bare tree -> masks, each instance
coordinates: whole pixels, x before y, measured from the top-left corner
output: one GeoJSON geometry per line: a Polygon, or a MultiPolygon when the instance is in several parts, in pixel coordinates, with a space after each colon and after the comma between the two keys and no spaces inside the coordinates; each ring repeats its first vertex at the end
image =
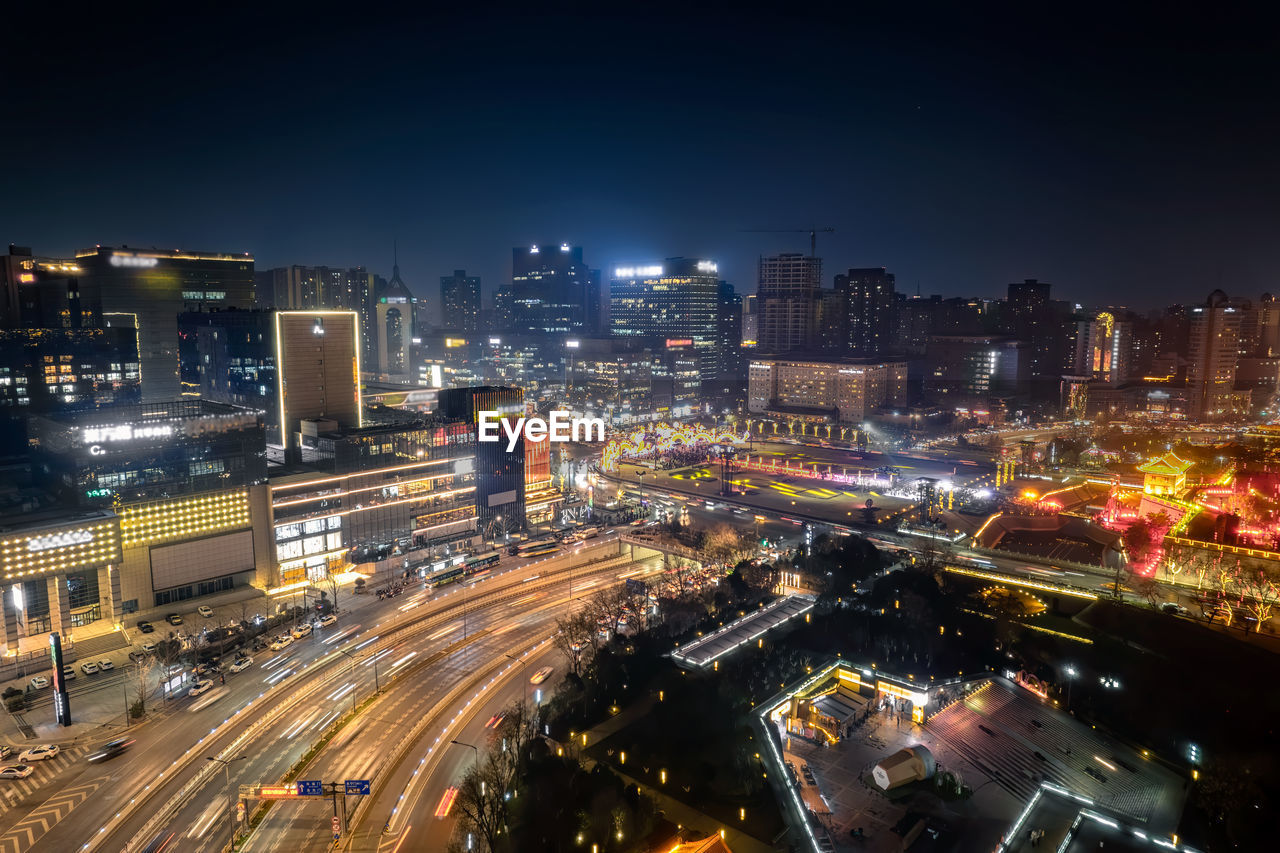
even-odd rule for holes
{"type": "Polygon", "coordinates": [[[1280,601],[1280,592],[1274,579],[1263,569],[1256,567],[1241,571],[1237,581],[1241,597],[1240,604],[1248,613],[1256,619],[1257,630],[1262,630],[1263,626],[1271,617],[1274,609],[1280,601]]]}
{"type": "Polygon", "coordinates": [[[594,638],[598,633],[595,620],[586,610],[580,610],[566,617],[557,619],[557,631],[553,638],[554,645],[565,657],[571,666],[575,675],[580,675],[582,666],[588,665],[595,648],[594,638]]]}
{"type": "Polygon", "coordinates": [[[467,771],[459,785],[455,802],[459,815],[457,832],[464,837],[471,832],[479,839],[483,853],[493,853],[498,850],[499,836],[505,832],[507,821],[507,804],[506,795],[510,779],[507,773],[506,763],[490,751],[484,753],[478,765],[474,765],[467,771]]]}

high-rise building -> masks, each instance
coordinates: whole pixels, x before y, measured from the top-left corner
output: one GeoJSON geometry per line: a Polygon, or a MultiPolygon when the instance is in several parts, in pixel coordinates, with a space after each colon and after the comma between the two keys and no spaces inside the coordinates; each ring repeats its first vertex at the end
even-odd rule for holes
{"type": "Polygon", "coordinates": [[[78,252],[75,263],[80,269],[73,277],[81,306],[90,306],[97,315],[128,314],[135,318],[142,378],[143,402],[175,399],[181,395],[178,324],[177,318],[182,312],[219,310],[232,307],[248,309],[254,305],[254,259],[248,254],[218,254],[173,250],[137,250],[123,246],[118,248],[98,247],[78,252]]]}
{"type": "Polygon", "coordinates": [[[930,340],[925,358],[924,391],[934,396],[972,400],[1027,393],[1030,379],[1029,345],[1023,341],[983,335],[970,336],[935,335],[930,340]]]}
{"type": "Polygon", "coordinates": [[[562,243],[513,248],[512,282],[495,303],[495,307],[507,324],[506,328],[518,332],[546,333],[591,331],[600,321],[600,271],[589,269],[583,260],[583,248],[562,243]]]}
{"type": "Polygon", "coordinates": [[[0,408],[10,409],[14,414],[100,407],[140,402],[141,394],[136,330],[130,326],[101,328],[44,328],[0,329],[0,408]]]}
{"type": "Polygon", "coordinates": [[[516,447],[508,451],[508,441],[478,442],[478,425],[481,412],[497,412],[503,420],[518,418],[525,414],[523,392],[517,388],[494,386],[440,389],[437,399],[437,413],[446,418],[465,421],[470,427],[476,449],[476,481],[475,504],[481,530],[489,535],[519,529],[525,526],[525,453],[523,436],[518,439],[516,447]]]}
{"type": "Polygon", "coordinates": [[[329,429],[353,429],[362,425],[358,314],[353,311],[277,311],[274,315],[278,405],[281,443],[287,450],[299,447],[304,421],[320,421],[334,425],[329,429]]]}
{"type": "Polygon", "coordinates": [[[1077,327],[1068,303],[1050,300],[1051,285],[1034,279],[1008,285],[1008,297],[1004,306],[1004,333],[1029,343],[1029,372],[1033,392],[1046,400],[1058,397],[1061,376],[1073,370],[1076,348],[1075,339],[1077,327]]]}
{"type": "Polygon", "coordinates": [[[1190,308],[1190,319],[1187,382],[1191,397],[1191,417],[1198,420],[1216,420],[1236,413],[1238,407],[1233,393],[1239,356],[1241,310],[1232,305],[1223,290],[1214,290],[1204,304],[1190,308]]]}
{"type": "Polygon", "coordinates": [[[185,395],[262,411],[265,417],[269,443],[280,444],[275,334],[274,312],[267,310],[231,311],[189,312],[179,315],[181,377],[185,395]]]}
{"type": "Polygon", "coordinates": [[[1258,301],[1244,304],[1241,313],[1240,352],[1241,356],[1266,357],[1280,354],[1280,303],[1270,293],[1264,293],[1258,301]]]}
{"type": "Polygon", "coordinates": [[[610,286],[610,325],[612,335],[620,337],[638,337],[654,347],[669,339],[690,339],[697,351],[702,381],[714,379],[721,373],[722,363],[719,334],[720,282],[716,263],[705,259],[670,258],[661,263],[616,267],[610,286]]]}
{"type": "Polygon", "coordinates": [[[1130,323],[1120,320],[1111,312],[1101,312],[1094,319],[1079,321],[1078,328],[1074,375],[1091,377],[1096,381],[1111,385],[1122,384],[1130,378],[1130,360],[1132,353],[1132,327],[1130,323]]]}
{"type": "Polygon", "coordinates": [[[479,276],[467,276],[465,270],[455,270],[451,276],[441,276],[441,317],[440,326],[446,330],[472,333],[478,330],[481,299],[481,282],[479,276]]]}
{"type": "Polygon", "coordinates": [[[412,360],[414,328],[414,297],[401,278],[397,261],[393,266],[393,275],[383,292],[379,295],[376,310],[376,334],[378,350],[378,372],[389,377],[406,378],[413,372],[412,360]]]}
{"type": "Polygon", "coordinates": [[[364,363],[371,366],[377,364],[376,306],[378,298],[386,288],[387,281],[362,267],[346,268],[294,265],[260,271],[255,275],[258,307],[288,310],[353,310],[359,312],[362,337],[361,355],[364,363]]]}
{"type": "Polygon", "coordinates": [[[764,256],[759,259],[757,296],[759,301],[758,347],[761,351],[773,353],[812,349],[815,344],[814,328],[822,277],[822,259],[797,253],[785,253],[773,256],[764,256]]]}
{"type": "Polygon", "coordinates": [[[743,309],[741,338],[743,348],[753,349],[758,346],[759,322],[759,302],[757,294],[748,294],[743,296],[743,309]]]}
{"type": "Polygon", "coordinates": [[[733,285],[722,280],[719,284],[719,303],[717,316],[718,330],[718,339],[717,344],[721,359],[721,375],[725,377],[742,377],[741,355],[742,347],[743,311],[743,298],[737,294],[733,285]]]}
{"type": "Polygon", "coordinates": [[[845,295],[848,313],[848,352],[854,356],[875,358],[891,350],[895,344],[896,320],[894,313],[895,303],[895,276],[882,268],[856,268],[835,277],[835,289],[845,295]]]}

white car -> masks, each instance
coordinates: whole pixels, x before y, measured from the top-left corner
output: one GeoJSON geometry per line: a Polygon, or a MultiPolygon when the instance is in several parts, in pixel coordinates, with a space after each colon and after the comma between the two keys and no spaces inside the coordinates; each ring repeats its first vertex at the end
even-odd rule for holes
{"type": "Polygon", "coordinates": [[[188,693],[189,697],[196,697],[210,690],[214,686],[214,682],[210,679],[202,679],[197,681],[190,689],[188,693]]]}
{"type": "Polygon", "coordinates": [[[292,630],[292,637],[295,639],[301,639],[311,634],[313,630],[311,623],[303,623],[292,630]]]}
{"type": "Polygon", "coordinates": [[[97,662],[97,665],[101,671],[109,671],[114,669],[114,665],[110,659],[102,659],[97,662]]]}
{"type": "Polygon", "coordinates": [[[271,644],[269,648],[273,651],[278,651],[283,649],[293,643],[293,637],[286,634],[277,637],[271,644]]]}
{"type": "Polygon", "coordinates": [[[59,746],[55,744],[45,744],[32,747],[20,753],[18,757],[18,761],[23,764],[27,764],[33,761],[51,759],[55,757],[59,754],[60,750],[59,746]]]}
{"type": "Polygon", "coordinates": [[[11,765],[0,768],[0,780],[9,780],[22,779],[26,778],[32,774],[35,769],[29,765],[21,764],[11,765]]]}
{"type": "Polygon", "coordinates": [[[214,615],[212,609],[206,605],[201,605],[197,608],[197,612],[201,617],[210,618],[214,615]]]}
{"type": "Polygon", "coordinates": [[[553,667],[548,666],[540,669],[531,677],[530,682],[535,685],[543,683],[553,672],[553,667]]]}
{"type": "Polygon", "coordinates": [[[42,689],[50,687],[50,679],[46,676],[35,676],[30,679],[29,686],[33,689],[42,689]]]}
{"type": "Polygon", "coordinates": [[[87,675],[97,674],[100,670],[99,666],[95,663],[91,662],[85,662],[81,667],[82,672],[87,675]]]}
{"type": "Polygon", "coordinates": [[[253,665],[254,661],[252,657],[246,657],[235,661],[229,668],[230,673],[238,673],[244,671],[253,665]]]}
{"type": "Polygon", "coordinates": [[[323,616],[318,620],[318,624],[323,627],[335,624],[338,620],[337,614],[330,613],[323,616]]]}

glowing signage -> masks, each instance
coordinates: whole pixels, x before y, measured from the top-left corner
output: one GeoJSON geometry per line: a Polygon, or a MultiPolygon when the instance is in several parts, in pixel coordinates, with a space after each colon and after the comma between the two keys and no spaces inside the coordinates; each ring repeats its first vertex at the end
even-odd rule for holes
{"type": "Polygon", "coordinates": [[[692,339],[667,339],[665,344],[667,348],[677,347],[692,346],[693,344],[692,339]]]}
{"type": "Polygon", "coordinates": [[[122,267],[145,268],[155,267],[158,263],[158,258],[152,257],[143,257],[128,255],[113,254],[110,258],[110,264],[115,267],[122,267]]]}
{"type": "Polygon", "coordinates": [[[286,784],[288,785],[260,786],[259,791],[259,797],[265,799],[296,798],[299,796],[296,784],[286,784]]]}
{"type": "Polygon", "coordinates": [[[562,243],[561,248],[560,246],[560,251],[565,252],[570,252],[570,246],[566,243],[562,243]]]}
{"type": "Polygon", "coordinates": [[[663,267],[660,265],[649,265],[651,266],[628,267],[621,267],[615,269],[615,278],[631,278],[636,277],[659,276],[663,275],[663,267]]]}
{"type": "Polygon", "coordinates": [[[28,539],[27,548],[28,552],[36,552],[75,545],[86,544],[92,542],[94,538],[92,532],[84,528],[71,531],[28,539]]]}
{"type": "Polygon", "coordinates": [[[462,338],[457,338],[447,337],[445,340],[445,344],[446,348],[453,348],[465,346],[468,344],[467,340],[462,338]]]}
{"type": "Polygon", "coordinates": [[[716,263],[709,261],[699,261],[696,265],[697,270],[703,272],[717,272],[718,270],[716,263]]]}
{"type": "Polygon", "coordinates": [[[142,426],[135,426],[128,424],[121,425],[94,427],[87,427],[83,429],[82,436],[84,443],[122,442],[142,439],[170,437],[175,433],[173,424],[142,426]]]}

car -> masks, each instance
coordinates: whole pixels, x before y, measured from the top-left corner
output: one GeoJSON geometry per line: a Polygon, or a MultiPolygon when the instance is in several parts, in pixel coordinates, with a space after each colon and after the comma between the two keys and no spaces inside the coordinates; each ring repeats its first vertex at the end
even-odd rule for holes
{"type": "Polygon", "coordinates": [[[197,613],[204,618],[211,618],[213,615],[213,609],[206,605],[201,605],[197,607],[197,613]]]}
{"type": "Polygon", "coordinates": [[[245,657],[237,659],[229,668],[230,673],[238,673],[244,671],[253,665],[254,661],[252,657],[245,657]]]}
{"type": "Polygon", "coordinates": [[[114,665],[112,661],[108,659],[101,659],[96,663],[101,671],[109,671],[114,669],[114,665]]]}
{"type": "Polygon", "coordinates": [[[278,651],[283,649],[293,643],[293,637],[287,634],[283,634],[275,638],[275,639],[270,645],[270,651],[278,651]]]}
{"type": "Polygon", "coordinates": [[[201,663],[196,666],[194,671],[197,676],[205,676],[219,673],[220,669],[217,664],[209,663],[201,663]]]}
{"type": "Polygon", "coordinates": [[[170,625],[177,626],[183,624],[183,618],[180,614],[174,613],[166,615],[165,619],[170,625]]]}
{"type": "Polygon", "coordinates": [[[196,697],[210,690],[214,685],[213,679],[200,679],[195,682],[188,692],[189,697],[196,697]]]}
{"type": "Polygon", "coordinates": [[[121,754],[134,744],[134,740],[130,738],[119,738],[106,743],[90,754],[86,759],[91,763],[97,763],[117,756],[121,754]]]}
{"type": "Polygon", "coordinates": [[[74,680],[77,676],[74,667],[70,665],[63,665],[62,671],[63,681],[69,681],[74,680]]]}
{"type": "Polygon", "coordinates": [[[148,655],[146,652],[139,650],[131,650],[128,654],[129,660],[136,662],[140,662],[146,659],[148,655]]]}
{"type": "Polygon", "coordinates": [[[155,628],[153,624],[146,620],[142,620],[137,623],[137,627],[140,632],[146,634],[154,632],[155,628]]]}
{"type": "Polygon", "coordinates": [[[323,627],[335,624],[338,620],[337,615],[330,613],[323,616],[319,619],[317,624],[323,627]]]}
{"type": "Polygon", "coordinates": [[[295,639],[301,639],[311,634],[313,630],[311,623],[303,623],[294,628],[292,632],[292,637],[295,639]]]}
{"type": "Polygon", "coordinates": [[[175,843],[176,833],[166,830],[151,841],[142,851],[142,853],[163,853],[171,848],[171,846],[175,843]]]}
{"type": "Polygon", "coordinates": [[[1168,614],[1185,616],[1189,614],[1188,609],[1182,605],[1175,602],[1165,602],[1160,606],[1161,611],[1168,614]]]}
{"type": "Polygon", "coordinates": [[[157,644],[154,642],[144,642],[141,647],[142,651],[147,654],[154,654],[157,649],[157,644]]]}
{"type": "Polygon", "coordinates": [[[87,662],[81,665],[81,669],[84,674],[89,675],[97,674],[100,670],[99,666],[93,662],[87,662]]]}
{"type": "Polygon", "coordinates": [[[30,679],[29,688],[34,689],[42,689],[50,687],[50,679],[46,676],[35,676],[30,679]]]}
{"type": "Polygon", "coordinates": [[[31,747],[20,753],[18,760],[21,763],[26,764],[32,761],[51,759],[55,757],[59,754],[60,750],[59,746],[55,744],[44,744],[31,747]]]}
{"type": "Polygon", "coordinates": [[[543,684],[553,671],[553,667],[548,666],[540,669],[534,673],[530,680],[531,684],[543,684]]]}
{"type": "Polygon", "coordinates": [[[33,773],[34,768],[27,764],[17,764],[5,766],[0,769],[0,780],[14,780],[27,778],[33,773]]]}
{"type": "Polygon", "coordinates": [[[5,744],[0,744],[0,760],[7,759],[13,755],[13,748],[5,744]]]}

